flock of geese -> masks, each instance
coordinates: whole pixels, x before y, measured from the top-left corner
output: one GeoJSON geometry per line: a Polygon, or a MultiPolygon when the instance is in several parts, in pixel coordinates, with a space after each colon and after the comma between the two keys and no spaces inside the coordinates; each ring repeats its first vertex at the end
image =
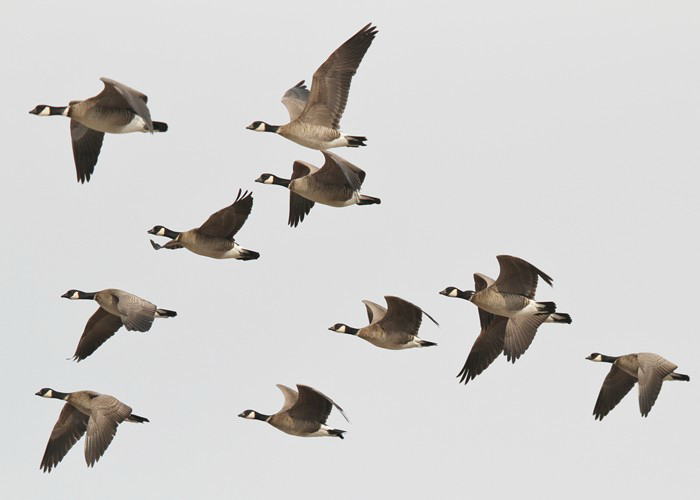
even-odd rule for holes
{"type": "MultiPolygon", "coordinates": [[[[365,146],[366,137],[341,134],[339,127],[349,93],[351,80],[378,31],[369,23],[332,53],[314,74],[310,91],[301,80],[281,97],[291,120],[282,126],[256,120],[246,128],[254,131],[276,133],[303,146],[323,152],[324,164],[320,167],[295,160],[290,180],[265,172],[255,182],[282,186],[290,190],[288,224],[294,228],[302,222],[316,203],[334,207],[379,204],[381,199],[359,193],[366,176],[363,170],[327,149],[365,146]]],[[[481,329],[457,378],[465,384],[479,375],[502,353],[513,363],[527,351],[542,323],[572,323],[570,314],[557,312],[555,303],[536,301],[535,296],[539,278],[551,286],[553,278],[519,257],[498,255],[500,270],[496,280],[475,272],[473,292],[450,286],[439,293],[445,296],[464,299],[477,306],[481,329]]],[[[104,89],[96,96],[62,106],[37,105],[30,113],[40,116],[64,116],[70,118],[71,141],[78,182],[89,182],[96,166],[105,133],[167,132],[168,124],[151,120],[145,94],[113,80],[103,77],[104,89]]],[[[112,396],[88,390],[66,393],[44,387],[36,395],[66,402],[51,433],[40,466],[42,470],[49,473],[84,434],[86,465],[93,466],[108,448],[121,422],[145,423],[148,419],[134,414],[131,408],[112,396]]],[[[123,326],[130,331],[148,332],[156,318],[172,318],[178,314],[123,290],[113,289],[89,292],[73,289],[61,296],[71,300],[94,300],[99,306],[87,322],[72,359],[79,362],[92,354],[123,326]]],[[[594,352],[586,359],[613,364],[600,390],[593,412],[596,419],[603,419],[637,383],[639,388],[639,405],[642,416],[647,416],[657,398],[664,380],[689,380],[688,376],[674,372],[678,366],[656,354],[642,352],[613,357],[594,352]]],[[[242,248],[234,238],[250,215],[253,204],[252,193],[239,191],[234,202],[211,215],[201,226],[180,233],[158,224],[147,232],[170,240],[161,245],[151,240],[154,250],[185,248],[196,254],[217,259],[252,260],[261,256],[257,251],[242,248]]],[[[364,299],[369,325],[359,328],[336,322],[329,330],[358,337],[378,347],[395,350],[436,346],[417,336],[424,316],[437,325],[436,321],[418,306],[396,296],[385,296],[386,307],[364,299]]],[[[333,407],[346,417],[341,407],[319,391],[306,385],[297,385],[297,390],[278,384],[285,400],[281,410],[271,415],[247,409],[239,417],[264,421],[283,432],[297,436],[332,436],[342,438],[345,431],[325,425],[333,407]]]]}

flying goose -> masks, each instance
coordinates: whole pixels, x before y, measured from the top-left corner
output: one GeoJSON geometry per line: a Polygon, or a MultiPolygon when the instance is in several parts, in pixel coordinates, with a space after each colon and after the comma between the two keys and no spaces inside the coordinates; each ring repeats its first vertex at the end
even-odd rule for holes
{"type": "Polygon", "coordinates": [[[603,362],[612,363],[611,368],[603,383],[594,408],[593,414],[596,420],[602,420],[621,400],[632,388],[638,381],[638,395],[640,412],[643,417],[647,417],[659,394],[663,382],[671,380],[690,381],[690,376],[674,372],[678,366],[655,353],[636,353],[619,356],[609,356],[598,353],[593,353],[585,359],[597,362],[603,362]]]}
{"type": "Polygon", "coordinates": [[[337,155],[327,151],[322,151],[325,159],[324,165],[320,168],[302,161],[294,161],[291,179],[284,179],[268,173],[263,174],[255,181],[265,184],[271,184],[283,186],[290,190],[290,199],[288,224],[294,228],[308,215],[315,202],[334,207],[344,207],[357,204],[361,205],[378,204],[382,201],[378,198],[360,194],[359,191],[365,178],[365,172],[351,163],[337,155]]]}
{"type": "MultiPolygon", "coordinates": [[[[458,375],[460,382],[466,384],[486,369],[504,349],[509,361],[515,362],[527,349],[534,338],[538,325],[545,322],[570,324],[572,321],[570,315],[566,313],[555,313],[539,315],[533,317],[517,317],[509,318],[495,315],[480,308],[478,310],[481,330],[471,349],[466,361],[458,375]],[[532,328],[532,337],[525,336],[521,339],[518,334],[522,329],[520,323],[523,318],[527,319],[532,328]]],[[[495,281],[482,273],[474,273],[475,288],[477,292],[491,285],[495,281]]],[[[469,294],[455,287],[451,286],[441,291],[442,295],[468,300],[469,294]]]]}
{"type": "Polygon", "coordinates": [[[361,301],[365,304],[370,324],[360,329],[354,328],[342,323],[337,323],[328,329],[332,331],[357,336],[381,348],[396,350],[418,347],[425,347],[437,345],[436,343],[421,339],[417,336],[422,320],[423,315],[427,316],[434,324],[439,325],[430,315],[417,306],[403,299],[393,296],[385,296],[387,308],[367,300],[361,301]]]}
{"type": "Polygon", "coordinates": [[[152,121],[147,104],[148,97],[140,92],[116,81],[103,77],[104,88],[98,95],[81,101],[70,101],[68,106],[58,106],[38,105],[28,113],[40,116],[65,116],[71,118],[70,127],[74,160],[76,168],[78,181],[82,183],[89,181],[100,152],[105,133],[156,132],[166,132],[169,126],[162,122],[152,121]]]}
{"type": "Polygon", "coordinates": [[[266,415],[250,409],[244,411],[237,416],[243,418],[261,420],[288,434],[304,437],[337,437],[344,439],[343,435],[346,431],[332,428],[326,425],[326,421],[333,407],[339,410],[345,419],[349,422],[342,408],[329,398],[320,392],[308,386],[297,384],[298,392],[284,385],[276,384],[284,396],[284,404],[278,412],[272,415],[266,415]]]}
{"type": "Polygon", "coordinates": [[[365,146],[366,137],[343,135],[339,130],[340,123],[347,101],[351,80],[378,30],[369,23],[332,53],[314,74],[310,93],[302,81],[286,92],[281,100],[289,112],[290,122],[279,126],[260,121],[253,122],[247,129],[262,132],[273,132],[308,148],[322,150],[337,147],[352,147],[365,146]]]}
{"type": "Polygon", "coordinates": [[[242,248],[234,239],[234,235],[239,231],[246,221],[251,211],[253,203],[252,193],[243,192],[239,189],[238,195],[232,204],[214,213],[199,227],[183,232],[177,232],[160,225],[155,226],[147,233],[172,238],[166,244],[160,245],[151,240],[151,244],[156,251],[162,248],[171,249],[178,249],[183,247],[196,254],[217,259],[224,259],[231,258],[241,260],[251,260],[259,258],[260,254],[255,251],[242,248]]]}
{"type": "Polygon", "coordinates": [[[73,300],[86,299],[95,300],[100,306],[94,314],[88,320],[73,357],[78,362],[88,357],[118,330],[123,325],[130,331],[145,332],[149,330],[155,318],[175,317],[177,312],[158,308],[148,301],[130,293],[117,289],[107,289],[90,293],[72,289],[61,296],[73,300]]]}
{"type": "Polygon", "coordinates": [[[42,388],[36,395],[41,397],[59,399],[66,402],[52,431],[43,456],[40,467],[43,471],[48,473],[59,463],[74,444],[86,433],[85,446],[85,459],[88,467],[92,467],[106,451],[116,433],[118,425],[125,421],[137,423],[149,422],[148,419],[131,413],[133,409],[112,396],[88,390],[64,393],[48,388],[42,388]]]}
{"type": "Polygon", "coordinates": [[[497,256],[500,267],[500,272],[496,281],[488,280],[486,287],[475,291],[462,291],[462,298],[473,303],[478,307],[489,313],[510,318],[517,318],[511,323],[509,328],[513,329],[513,334],[508,336],[510,340],[505,343],[504,350],[509,360],[515,361],[525,351],[532,341],[538,327],[550,315],[556,312],[555,302],[538,302],[534,300],[535,293],[539,276],[551,286],[553,279],[521,258],[505,255],[497,256]]]}

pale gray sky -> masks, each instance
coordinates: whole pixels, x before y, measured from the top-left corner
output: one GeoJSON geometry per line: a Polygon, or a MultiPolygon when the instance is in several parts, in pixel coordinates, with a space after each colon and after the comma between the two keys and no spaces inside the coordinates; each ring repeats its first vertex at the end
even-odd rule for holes
{"type": "Polygon", "coordinates": [[[5,2],[0,22],[5,102],[0,120],[5,174],[0,202],[4,215],[2,392],[5,409],[1,427],[0,480],[3,499],[250,498],[485,498],[692,497],[698,479],[697,424],[700,411],[700,335],[692,313],[697,309],[698,179],[700,116],[700,9],[695,2],[544,2],[324,2],[117,2],[5,2]],[[382,205],[336,209],[318,205],[297,230],[286,227],[288,192],[252,182],[262,171],[288,175],[296,158],[320,165],[323,156],[281,138],[244,130],[251,121],[286,122],[279,96],[298,80],[306,79],[335,48],[370,20],[381,30],[356,74],[342,126],[345,133],[368,136],[368,148],[335,151],[367,171],[364,192],[382,198],[382,205]],[[475,306],[437,295],[447,284],[471,289],[473,271],[497,276],[500,252],[524,257],[555,278],[554,289],[541,284],[538,298],[554,301],[574,318],[574,325],[544,325],[529,351],[513,367],[502,357],[465,389],[455,378],[479,329],[475,306]],[[37,103],[60,105],[99,93],[104,75],[147,93],[153,119],[170,123],[167,134],[107,136],[91,183],[76,183],[67,120],[27,115],[37,103]],[[63,391],[91,389],[117,396],[152,423],[124,425],[95,469],[86,469],[81,440],[50,475],[40,473],[39,462],[62,404],[33,396],[45,385],[63,391]],[[640,419],[635,390],[602,423],[594,421],[591,410],[608,367],[583,360],[592,351],[614,354],[652,350],[675,362],[692,382],[666,384],[649,418],[640,419]],[[156,224],[187,230],[233,200],[239,188],[254,190],[254,211],[236,239],[262,254],[257,262],[217,261],[185,252],[153,252],[146,230],[156,224]],[[148,334],[120,332],[83,363],[67,361],[95,304],[59,298],[68,289],[96,290],[118,286],[180,313],[176,319],[158,321],[148,334]],[[439,347],[393,353],[326,330],[334,322],[365,325],[363,297],[380,303],[384,294],[396,294],[421,306],[441,323],[439,329],[426,321],[420,333],[439,347]],[[283,401],[274,383],[313,385],[345,407],[352,423],[333,413],[329,423],[348,430],[346,439],[298,439],[235,416],[246,408],[273,413],[283,401]]]}

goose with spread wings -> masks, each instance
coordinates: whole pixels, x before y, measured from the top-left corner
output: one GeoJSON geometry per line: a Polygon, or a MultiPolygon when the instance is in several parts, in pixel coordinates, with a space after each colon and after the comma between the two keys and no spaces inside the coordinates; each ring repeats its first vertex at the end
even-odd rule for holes
{"type": "Polygon", "coordinates": [[[638,395],[639,407],[642,417],[647,417],[651,410],[659,394],[664,381],[690,381],[690,376],[675,372],[677,365],[655,353],[636,353],[619,356],[610,356],[592,352],[586,359],[596,362],[605,362],[613,364],[602,385],[594,408],[593,415],[596,420],[602,420],[624,397],[637,382],[638,386],[638,395]]]}
{"type": "Polygon", "coordinates": [[[165,132],[168,128],[167,123],[152,121],[147,104],[148,97],[140,92],[116,81],[102,77],[104,88],[98,95],[81,101],[70,101],[69,106],[60,106],[38,105],[28,113],[40,116],[63,116],[71,118],[70,128],[74,160],[78,181],[82,183],[89,181],[94,170],[102,145],[105,133],[112,133],[116,134],[136,132],[165,132]]]}
{"type": "Polygon", "coordinates": [[[88,292],[72,289],[63,294],[62,297],[72,300],[95,300],[100,306],[90,318],[85,327],[78,344],[73,359],[78,362],[88,357],[123,326],[130,331],[146,332],[150,329],[155,318],[163,318],[174,317],[178,314],[174,311],[160,308],[148,301],[126,291],[112,288],[94,292],[88,292]]]}
{"type": "Polygon", "coordinates": [[[182,232],[173,231],[161,225],[157,225],[148,231],[149,234],[171,238],[172,239],[163,245],[158,244],[150,240],[152,247],[156,250],[163,249],[178,249],[183,247],[196,254],[217,259],[255,260],[261,255],[255,251],[243,248],[235,241],[234,236],[245,223],[252,209],[253,201],[252,193],[247,192],[243,193],[239,188],[238,195],[232,204],[212,214],[202,225],[197,228],[182,232]]]}
{"type": "Polygon", "coordinates": [[[368,300],[362,300],[366,308],[370,324],[362,328],[354,328],[342,323],[337,323],[328,328],[331,331],[358,336],[374,345],[385,349],[398,350],[411,348],[435,346],[436,343],[418,338],[418,332],[422,322],[423,315],[427,316],[434,324],[439,325],[430,315],[417,306],[403,299],[393,296],[385,296],[386,308],[368,300]]]}
{"type": "Polygon", "coordinates": [[[332,53],[314,74],[310,92],[302,81],[286,92],[281,100],[289,112],[290,122],[283,125],[271,125],[263,121],[254,121],[247,129],[262,132],[276,133],[305,147],[321,150],[338,147],[354,147],[365,146],[366,137],[345,135],[340,132],[340,121],[346,106],[352,78],[378,31],[370,22],[332,53]]]}
{"type": "Polygon", "coordinates": [[[118,425],[125,421],[136,423],[146,423],[148,419],[132,413],[132,408],[112,396],[88,390],[65,393],[48,388],[44,388],[34,394],[42,397],[62,400],[66,402],[50,435],[40,466],[43,472],[49,472],[58,465],[67,453],[82,436],[86,435],[84,451],[85,459],[88,467],[92,467],[103,455],[115,436],[118,425]]]}
{"type": "Polygon", "coordinates": [[[316,203],[334,207],[344,207],[354,205],[368,205],[381,203],[380,198],[364,195],[359,192],[366,175],[363,170],[337,155],[327,151],[322,151],[325,159],[324,165],[320,168],[303,161],[294,161],[291,179],[284,179],[269,173],[264,173],[255,180],[261,183],[286,187],[290,191],[288,225],[295,227],[302,222],[316,203]]]}
{"type": "Polygon", "coordinates": [[[554,302],[539,302],[534,299],[539,277],[551,286],[553,279],[528,262],[520,258],[507,255],[497,255],[500,268],[499,277],[494,281],[490,281],[484,288],[473,291],[463,291],[461,298],[471,302],[488,313],[509,318],[508,328],[512,331],[506,337],[504,351],[509,361],[515,362],[525,351],[529,346],[534,338],[537,329],[551,314],[556,313],[556,306],[554,302]]]}
{"type": "MultiPolygon", "coordinates": [[[[565,323],[569,324],[573,321],[568,313],[556,313],[535,316],[528,321],[534,328],[532,339],[528,336],[520,342],[518,337],[522,330],[519,324],[520,318],[516,317],[511,318],[495,315],[478,307],[481,330],[471,349],[462,369],[457,376],[462,383],[466,384],[482,372],[505,350],[508,360],[515,362],[525,351],[530,345],[527,340],[531,342],[537,329],[536,323],[565,323]]],[[[480,273],[474,273],[475,292],[483,290],[494,283],[493,279],[480,273]]],[[[453,286],[449,286],[439,293],[443,295],[468,300],[468,293],[453,286]]]]}
{"type": "Polygon", "coordinates": [[[248,408],[237,416],[243,418],[264,421],[276,428],[288,434],[303,437],[336,437],[344,439],[343,435],[346,431],[329,427],[326,422],[331,410],[335,407],[348,422],[347,417],[342,408],[331,399],[315,389],[309,386],[297,384],[297,391],[278,383],[277,386],[284,395],[284,403],[281,409],[273,415],[267,415],[248,408]]]}

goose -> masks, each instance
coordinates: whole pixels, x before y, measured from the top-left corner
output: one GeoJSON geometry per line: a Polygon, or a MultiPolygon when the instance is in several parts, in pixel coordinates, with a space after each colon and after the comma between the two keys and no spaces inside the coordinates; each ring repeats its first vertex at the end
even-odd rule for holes
{"type": "Polygon", "coordinates": [[[295,227],[302,222],[316,202],[333,207],[344,207],[352,205],[366,205],[382,203],[379,198],[360,194],[359,191],[365,178],[365,172],[351,163],[337,155],[327,151],[322,151],[325,159],[324,165],[320,168],[302,161],[294,161],[291,179],[284,179],[268,173],[263,174],[257,178],[256,182],[287,187],[290,192],[290,199],[288,225],[295,227]]]}
{"type": "Polygon", "coordinates": [[[147,104],[148,97],[137,90],[105,77],[99,79],[105,84],[103,90],[96,96],[80,101],[70,101],[68,106],[52,106],[39,104],[28,113],[40,116],[65,116],[71,119],[70,126],[73,154],[79,183],[89,182],[99,155],[103,143],[104,133],[157,132],[164,132],[168,130],[168,125],[162,122],[152,121],[147,104]]]}
{"type": "MultiPolygon", "coordinates": [[[[530,318],[526,317],[517,317],[509,318],[495,315],[480,308],[478,308],[481,330],[471,349],[462,369],[457,376],[461,383],[466,384],[484,371],[496,358],[500,353],[505,351],[507,359],[514,363],[528,348],[540,323],[564,323],[569,324],[573,321],[568,313],[555,313],[539,315],[530,318]],[[521,340],[517,334],[523,330],[520,323],[523,318],[527,319],[531,326],[532,337],[525,336],[521,340]]],[[[475,290],[479,291],[491,285],[495,281],[487,276],[480,273],[474,273],[475,290]]],[[[468,293],[450,285],[439,293],[448,297],[453,297],[468,300],[468,293]]]]}
{"type": "Polygon", "coordinates": [[[690,376],[674,372],[678,366],[656,353],[635,353],[619,356],[608,356],[595,352],[589,355],[586,359],[596,362],[605,362],[613,364],[603,383],[596,402],[593,413],[595,420],[602,420],[621,400],[632,388],[638,382],[638,396],[640,412],[643,417],[647,417],[658,396],[664,381],[690,381],[690,376]]]}
{"type": "Polygon", "coordinates": [[[231,258],[239,260],[253,260],[259,258],[260,254],[255,251],[242,248],[234,239],[234,235],[239,231],[246,221],[251,211],[253,203],[252,193],[243,192],[239,189],[238,195],[232,204],[214,213],[199,227],[183,232],[177,232],[160,225],[155,226],[146,232],[150,234],[172,238],[166,244],[160,245],[151,240],[151,244],[156,251],[162,248],[171,249],[178,249],[183,247],[196,254],[217,259],[224,259],[231,258]]]}
{"type": "Polygon", "coordinates": [[[237,416],[244,418],[265,421],[274,427],[288,434],[303,437],[337,437],[344,440],[343,434],[347,431],[332,428],[326,425],[326,421],[333,407],[337,409],[345,419],[349,422],[342,408],[332,400],[314,388],[304,385],[297,384],[297,391],[281,384],[276,384],[284,396],[284,404],[278,412],[272,415],[266,415],[250,409],[244,411],[237,416]]]}
{"type": "Polygon", "coordinates": [[[384,296],[387,308],[367,300],[362,301],[365,305],[370,323],[369,325],[359,329],[351,327],[342,323],[337,323],[329,328],[330,331],[358,336],[376,346],[387,349],[396,350],[419,347],[426,347],[438,345],[433,342],[421,339],[417,336],[422,320],[423,315],[427,316],[435,325],[439,325],[430,315],[417,306],[403,299],[393,296],[384,296]]]}
{"type": "Polygon", "coordinates": [[[500,272],[498,278],[494,281],[489,279],[486,287],[475,291],[462,291],[462,298],[475,304],[479,308],[494,315],[518,319],[509,325],[513,330],[511,346],[507,342],[504,350],[510,361],[518,358],[527,348],[534,337],[537,328],[550,315],[556,312],[556,306],[554,302],[536,302],[534,298],[539,276],[551,286],[552,278],[524,260],[517,257],[500,254],[497,258],[500,266],[500,272]]]}
{"type": "Polygon", "coordinates": [[[263,121],[254,121],[247,129],[260,132],[273,132],[308,148],[322,150],[338,147],[354,147],[365,146],[366,137],[343,135],[339,130],[340,123],[347,101],[351,80],[378,31],[370,22],[332,53],[314,74],[310,93],[302,81],[287,91],[281,100],[289,112],[290,121],[283,125],[271,125],[263,121]]]}
{"type": "Polygon", "coordinates": [[[88,292],[72,289],[63,294],[62,297],[72,300],[95,300],[100,306],[88,321],[82,334],[75,352],[73,359],[78,362],[88,357],[107,340],[123,325],[130,331],[145,332],[149,330],[155,318],[162,318],[175,317],[178,313],[170,310],[158,308],[150,302],[137,296],[119,289],[110,288],[96,292],[88,292]]]}
{"type": "Polygon", "coordinates": [[[145,423],[150,421],[146,418],[132,413],[132,408],[112,396],[88,390],[65,393],[48,388],[43,388],[34,394],[46,398],[60,399],[66,402],[50,435],[40,466],[43,472],[49,473],[64,457],[70,449],[83,435],[87,433],[84,452],[87,466],[92,467],[106,451],[116,433],[118,425],[123,422],[145,423]]]}

